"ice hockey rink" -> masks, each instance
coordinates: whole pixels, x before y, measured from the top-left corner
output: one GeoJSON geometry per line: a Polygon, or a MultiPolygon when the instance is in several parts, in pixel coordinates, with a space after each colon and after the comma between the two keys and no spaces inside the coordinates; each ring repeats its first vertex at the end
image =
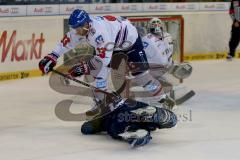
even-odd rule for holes
{"type": "MultiPolygon", "coordinates": [[[[59,120],[55,115],[54,110],[56,104],[70,95],[64,95],[56,92],[49,87],[48,81],[49,77],[44,77],[2,82],[0,84],[0,160],[80,160],[84,159],[91,160],[129,160],[133,159],[140,160],[177,160],[240,160],[240,154],[239,150],[240,142],[240,74],[239,72],[240,60],[236,60],[229,62],[224,60],[212,61],[195,61],[191,62],[194,70],[192,76],[188,79],[184,81],[184,85],[196,92],[196,95],[190,100],[179,106],[178,111],[183,114],[176,128],[160,130],[152,133],[153,139],[148,145],[135,149],[130,149],[128,144],[113,140],[104,134],[87,136],[81,134],[80,129],[82,122],[68,122],[59,120]]],[[[86,99],[82,101],[88,101],[91,99],[86,99]]],[[[81,103],[79,107],[81,110],[81,103]]]]}

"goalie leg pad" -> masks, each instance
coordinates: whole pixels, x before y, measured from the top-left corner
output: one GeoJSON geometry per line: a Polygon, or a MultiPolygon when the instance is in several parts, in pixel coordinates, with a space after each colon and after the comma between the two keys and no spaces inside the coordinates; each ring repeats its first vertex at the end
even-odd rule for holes
{"type": "Polygon", "coordinates": [[[152,95],[154,96],[161,95],[163,93],[162,86],[159,81],[152,76],[149,72],[150,71],[147,71],[143,73],[135,76],[134,80],[137,84],[141,86],[152,95]]]}

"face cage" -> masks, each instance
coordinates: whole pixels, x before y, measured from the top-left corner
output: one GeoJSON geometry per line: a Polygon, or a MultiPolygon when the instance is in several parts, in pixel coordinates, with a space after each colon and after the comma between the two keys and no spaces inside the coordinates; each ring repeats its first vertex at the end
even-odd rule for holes
{"type": "Polygon", "coordinates": [[[154,34],[159,35],[162,37],[163,35],[163,29],[161,21],[156,20],[154,21],[150,24],[150,32],[154,34]]]}
{"type": "Polygon", "coordinates": [[[163,38],[163,28],[161,27],[153,27],[155,28],[150,28],[150,33],[152,33],[156,35],[160,36],[160,38],[163,38]]]}

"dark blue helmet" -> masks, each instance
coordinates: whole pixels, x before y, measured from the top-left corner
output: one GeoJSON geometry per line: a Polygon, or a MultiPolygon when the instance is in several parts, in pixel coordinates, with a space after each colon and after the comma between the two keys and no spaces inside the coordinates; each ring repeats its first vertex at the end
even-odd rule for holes
{"type": "Polygon", "coordinates": [[[70,16],[68,23],[71,26],[69,27],[76,29],[74,28],[82,27],[86,22],[90,22],[91,21],[89,16],[87,12],[83,10],[77,9],[75,10],[74,10],[70,16]]]}

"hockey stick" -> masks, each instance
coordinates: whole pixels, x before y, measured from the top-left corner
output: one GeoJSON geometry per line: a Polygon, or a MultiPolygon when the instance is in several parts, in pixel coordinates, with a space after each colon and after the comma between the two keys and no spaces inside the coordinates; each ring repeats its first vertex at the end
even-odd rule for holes
{"type": "Polygon", "coordinates": [[[179,105],[185,102],[195,95],[195,92],[192,90],[188,92],[183,96],[175,100],[177,106],[178,105],[179,105]]]}
{"type": "MultiPolygon", "coordinates": [[[[94,86],[87,83],[83,81],[81,81],[77,79],[75,79],[75,78],[61,72],[54,69],[51,71],[59,75],[60,75],[65,78],[66,78],[75,82],[83,85],[84,86],[94,89],[99,90],[99,89],[94,86]]],[[[108,92],[101,90],[103,93],[110,94],[108,92]]]]}
{"type": "MultiPolygon", "coordinates": [[[[87,87],[91,88],[94,92],[95,89],[96,91],[104,93],[108,95],[115,95],[113,96],[117,97],[120,95],[117,92],[113,91],[105,91],[98,88],[94,86],[83,81],[77,79],[68,75],[69,74],[65,74],[61,72],[54,69],[51,71],[65,78],[73,81],[87,87]]],[[[125,84],[118,90],[121,92],[125,86],[125,84]]]]}
{"type": "Polygon", "coordinates": [[[105,116],[123,105],[120,104],[124,103],[124,101],[119,94],[113,91],[109,92],[107,91],[101,90],[94,86],[83,81],[77,79],[61,72],[54,69],[53,68],[52,72],[64,77],[65,78],[66,78],[82,85],[88,87],[92,90],[92,92],[96,91],[101,92],[105,94],[110,98],[111,98],[112,102],[117,103],[117,105],[110,107],[106,107],[102,108],[101,106],[101,115],[97,115],[97,116],[93,118],[100,118],[105,116]]]}
{"type": "Polygon", "coordinates": [[[51,71],[61,76],[63,76],[63,77],[73,81],[82,85],[88,87],[93,91],[91,92],[98,91],[96,92],[101,92],[112,98],[112,97],[116,97],[117,99],[121,96],[119,94],[113,91],[110,92],[102,90],[94,86],[83,81],[77,79],[68,75],[69,74],[65,74],[61,72],[54,69],[51,71]]]}

